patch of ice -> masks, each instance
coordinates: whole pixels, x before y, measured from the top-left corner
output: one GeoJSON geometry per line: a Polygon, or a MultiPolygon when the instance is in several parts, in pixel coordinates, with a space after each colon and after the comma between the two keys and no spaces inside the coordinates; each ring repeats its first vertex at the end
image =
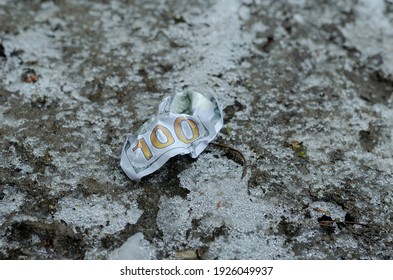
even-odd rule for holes
{"type": "Polygon", "coordinates": [[[85,229],[90,229],[97,230],[98,235],[112,234],[124,228],[127,223],[135,224],[143,212],[137,208],[136,203],[132,203],[130,207],[126,208],[120,201],[114,201],[109,197],[102,197],[93,195],[87,198],[78,198],[66,197],[60,200],[58,208],[61,209],[55,213],[55,219],[64,221],[68,224],[85,229]]]}
{"type": "MultiPolygon", "coordinates": [[[[201,28],[194,30],[191,38],[189,30],[177,28],[170,31],[171,35],[184,38],[190,46],[191,50],[182,55],[189,60],[188,66],[184,70],[180,72],[176,80],[183,80],[191,89],[195,89],[199,91],[211,91],[213,84],[219,82],[210,75],[215,75],[233,70],[236,72],[238,60],[249,53],[249,49],[247,45],[251,40],[250,35],[241,31],[242,22],[238,13],[242,1],[225,1],[221,0],[216,2],[203,16],[194,17],[191,15],[185,15],[195,26],[208,24],[210,27],[201,28]]],[[[224,107],[232,103],[228,97],[233,95],[228,85],[222,84],[222,91],[217,91],[218,98],[224,107]],[[225,95],[226,98],[220,98],[220,95],[225,95]]]]}
{"type": "Polygon", "coordinates": [[[194,164],[179,175],[181,187],[191,190],[186,200],[179,197],[164,199],[160,202],[160,210],[156,221],[164,235],[164,246],[172,246],[178,249],[183,249],[181,244],[186,242],[188,246],[197,246],[202,244],[198,237],[188,238],[187,233],[192,226],[190,221],[198,221],[198,231],[207,235],[211,234],[219,228],[226,232],[222,238],[218,238],[209,244],[209,258],[217,257],[231,259],[255,259],[266,258],[273,259],[291,255],[283,248],[283,241],[278,237],[272,237],[265,234],[267,228],[278,221],[285,210],[281,207],[277,207],[276,202],[260,199],[255,197],[251,198],[247,192],[247,181],[249,175],[242,180],[240,176],[242,172],[241,166],[224,158],[217,158],[211,154],[202,154],[194,164]],[[266,217],[273,217],[272,219],[266,217]]]}
{"type": "Polygon", "coordinates": [[[385,13],[385,4],[384,0],[360,0],[358,5],[356,5],[355,11],[357,16],[355,23],[349,23],[343,30],[343,32],[348,41],[348,44],[354,46],[361,51],[363,60],[365,60],[369,57],[380,53],[383,58],[383,62],[382,69],[388,74],[393,74],[393,57],[391,54],[393,51],[393,25],[385,13]]]}
{"type": "Polygon", "coordinates": [[[13,187],[5,186],[2,192],[4,196],[0,201],[0,224],[3,224],[5,221],[5,216],[10,214],[15,211],[19,211],[20,208],[23,204],[25,200],[25,194],[22,193],[13,187]]]}
{"type": "Polygon", "coordinates": [[[144,239],[143,233],[139,232],[128,238],[126,242],[120,247],[112,251],[109,255],[109,259],[116,260],[139,260],[154,259],[155,255],[155,250],[148,241],[144,239]]]}

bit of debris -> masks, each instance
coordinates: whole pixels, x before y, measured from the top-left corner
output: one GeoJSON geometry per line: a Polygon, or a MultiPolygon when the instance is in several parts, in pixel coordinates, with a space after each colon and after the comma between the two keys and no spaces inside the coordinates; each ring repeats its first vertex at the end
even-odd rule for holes
{"type": "Polygon", "coordinates": [[[296,156],[306,159],[308,158],[307,153],[307,149],[303,144],[303,142],[300,142],[296,140],[292,140],[289,145],[290,148],[295,152],[296,156]]]}
{"type": "Polygon", "coordinates": [[[175,257],[175,259],[182,260],[195,260],[199,259],[198,255],[196,250],[186,250],[184,251],[176,252],[175,257]]]}
{"type": "Polygon", "coordinates": [[[332,219],[331,215],[329,211],[321,208],[314,208],[313,210],[323,213],[324,215],[317,219],[321,227],[327,229],[329,233],[333,233],[336,227],[341,230],[345,228],[348,225],[355,225],[368,226],[368,224],[357,222],[347,219],[348,214],[343,222],[338,218],[332,219]]]}
{"type": "Polygon", "coordinates": [[[328,216],[331,216],[330,212],[328,210],[317,207],[312,209],[319,212],[320,212],[328,216]]]}
{"type": "Polygon", "coordinates": [[[38,80],[38,76],[35,71],[35,70],[30,68],[26,68],[22,74],[21,77],[21,81],[25,83],[36,83],[38,80]]]}

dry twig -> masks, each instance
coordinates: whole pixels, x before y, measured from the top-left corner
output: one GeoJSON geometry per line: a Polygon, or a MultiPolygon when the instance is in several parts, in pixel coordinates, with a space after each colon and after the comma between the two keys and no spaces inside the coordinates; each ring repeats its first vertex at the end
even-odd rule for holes
{"type": "Polygon", "coordinates": [[[240,157],[243,163],[243,169],[241,179],[242,179],[246,176],[247,172],[247,163],[246,159],[241,151],[240,151],[233,147],[229,146],[225,144],[214,142],[210,143],[214,145],[217,147],[223,148],[229,150],[230,150],[238,154],[240,157]]]}

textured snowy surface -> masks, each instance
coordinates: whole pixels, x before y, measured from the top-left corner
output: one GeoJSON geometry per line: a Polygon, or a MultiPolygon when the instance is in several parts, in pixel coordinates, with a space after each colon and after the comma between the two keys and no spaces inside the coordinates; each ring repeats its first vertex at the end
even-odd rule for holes
{"type": "Polygon", "coordinates": [[[22,1],[0,0],[0,222],[0,259],[392,259],[393,233],[393,2],[389,0],[308,1],[304,0],[278,1],[253,0],[181,1],[22,1]],[[248,173],[242,180],[242,161],[235,151],[211,145],[196,160],[186,156],[173,158],[159,170],[138,182],[131,182],[119,168],[120,154],[126,133],[134,131],[155,113],[163,95],[185,89],[213,92],[224,110],[224,126],[216,140],[242,152],[247,161],[248,173]],[[35,73],[35,83],[29,83],[25,73],[35,73]]]}

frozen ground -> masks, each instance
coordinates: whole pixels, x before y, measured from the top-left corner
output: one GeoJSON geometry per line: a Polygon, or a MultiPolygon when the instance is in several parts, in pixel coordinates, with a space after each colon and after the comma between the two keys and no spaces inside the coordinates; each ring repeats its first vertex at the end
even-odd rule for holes
{"type": "Polygon", "coordinates": [[[249,0],[227,1],[178,0],[156,1],[22,1],[0,0],[0,259],[326,259],[393,259],[393,253],[393,0],[308,1],[304,0],[278,1],[249,0]],[[163,96],[184,89],[213,92],[224,109],[225,123],[216,141],[238,149],[247,158],[248,174],[241,180],[243,162],[235,152],[211,145],[196,160],[186,156],[173,158],[161,169],[137,182],[130,181],[119,167],[120,154],[126,132],[134,131],[154,113],[163,96]]]}

